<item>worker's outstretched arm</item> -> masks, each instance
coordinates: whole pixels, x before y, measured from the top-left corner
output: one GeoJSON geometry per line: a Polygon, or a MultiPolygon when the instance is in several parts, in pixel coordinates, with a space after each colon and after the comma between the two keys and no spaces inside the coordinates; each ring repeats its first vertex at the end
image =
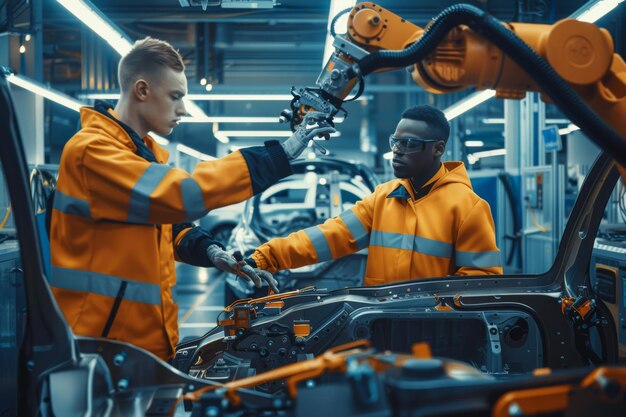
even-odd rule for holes
{"type": "Polygon", "coordinates": [[[172,241],[176,261],[183,262],[191,265],[205,267],[212,267],[214,266],[207,255],[207,249],[213,245],[217,245],[223,249],[223,245],[219,242],[215,241],[210,233],[206,230],[199,226],[196,226],[192,223],[180,223],[172,225],[172,241]]]}
{"type": "Polygon", "coordinates": [[[489,205],[484,200],[479,199],[467,216],[462,222],[457,233],[455,244],[455,260],[456,268],[455,275],[485,275],[502,274],[501,260],[501,256],[496,244],[495,237],[495,228],[489,205]]]}
{"type": "Polygon", "coordinates": [[[355,206],[334,218],[328,219],[325,223],[293,233],[284,238],[276,238],[259,247],[251,257],[257,267],[273,273],[279,270],[295,268],[320,262],[336,259],[358,251],[365,248],[369,245],[369,236],[371,231],[374,193],[361,201],[357,202],[355,206]]]}
{"type": "Polygon", "coordinates": [[[254,147],[235,152],[223,158],[199,163],[191,174],[165,164],[151,163],[108,140],[95,139],[67,145],[79,148],[66,154],[76,159],[68,163],[79,165],[74,173],[80,177],[78,181],[60,181],[59,184],[66,184],[66,188],[60,186],[55,197],[55,209],[86,217],[92,220],[103,220],[141,224],[175,224],[200,218],[212,209],[240,202],[265,189],[280,179],[293,173],[286,155],[279,142],[270,141],[263,147],[254,147]]]}

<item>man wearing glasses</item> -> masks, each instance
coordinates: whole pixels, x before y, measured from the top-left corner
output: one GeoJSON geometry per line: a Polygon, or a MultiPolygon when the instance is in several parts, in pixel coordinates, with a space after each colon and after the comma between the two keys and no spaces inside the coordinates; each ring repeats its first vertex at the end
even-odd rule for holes
{"type": "Polygon", "coordinates": [[[431,106],[415,106],[406,110],[389,141],[393,154],[392,165],[396,179],[378,186],[375,191],[350,209],[320,225],[293,233],[287,237],[274,239],[256,249],[253,255],[245,261],[253,267],[272,272],[332,260],[368,248],[368,259],[364,284],[368,286],[421,278],[455,275],[477,275],[502,274],[500,253],[496,245],[493,221],[489,205],[474,193],[463,162],[441,162],[450,131],[449,123],[441,111],[431,106]]]}

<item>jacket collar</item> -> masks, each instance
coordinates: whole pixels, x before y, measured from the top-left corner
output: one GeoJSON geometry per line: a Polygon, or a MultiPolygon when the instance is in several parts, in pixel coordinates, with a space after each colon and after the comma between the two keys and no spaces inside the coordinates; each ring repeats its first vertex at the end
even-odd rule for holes
{"type": "Polygon", "coordinates": [[[413,189],[409,179],[404,179],[400,180],[396,188],[392,192],[388,194],[386,198],[395,198],[407,200],[410,199],[418,200],[428,194],[432,189],[436,182],[448,172],[446,166],[442,163],[439,169],[422,187],[414,197],[409,189],[413,189]]]}
{"type": "Polygon", "coordinates": [[[119,120],[114,115],[113,106],[107,102],[98,100],[94,106],[94,110],[113,121],[123,129],[132,141],[136,148],[136,154],[150,162],[159,163],[154,153],[144,142],[132,128],[119,120]]]}
{"type": "Polygon", "coordinates": [[[399,183],[397,187],[390,193],[388,194],[386,198],[394,198],[403,199],[407,200],[412,198],[411,194],[409,192],[402,183],[399,183]]]}

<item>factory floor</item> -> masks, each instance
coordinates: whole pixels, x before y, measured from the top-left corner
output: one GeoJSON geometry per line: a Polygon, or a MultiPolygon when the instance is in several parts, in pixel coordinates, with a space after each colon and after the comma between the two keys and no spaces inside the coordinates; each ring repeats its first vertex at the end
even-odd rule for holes
{"type": "Polygon", "coordinates": [[[180,342],[203,335],[209,330],[216,326],[217,315],[223,310],[225,283],[222,277],[218,276],[214,268],[203,268],[177,263],[176,267],[177,275],[177,286],[179,309],[179,337],[180,342]]]}

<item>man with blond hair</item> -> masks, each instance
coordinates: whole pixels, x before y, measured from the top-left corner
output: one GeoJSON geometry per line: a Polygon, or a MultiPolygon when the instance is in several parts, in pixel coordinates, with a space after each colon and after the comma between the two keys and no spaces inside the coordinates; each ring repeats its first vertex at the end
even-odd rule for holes
{"type": "MultiPolygon", "coordinates": [[[[118,73],[121,96],[115,108],[98,101],[94,107],[81,107],[81,129],[65,145],[61,159],[53,207],[50,232],[52,267],[50,285],[67,321],[76,334],[95,337],[105,337],[130,343],[146,349],[163,359],[172,358],[178,340],[177,307],[174,288],[176,283],[174,259],[199,266],[217,266],[232,270],[239,268],[236,262],[214,243],[208,233],[189,222],[204,216],[209,210],[243,201],[292,173],[289,161],[299,155],[314,136],[331,134],[335,130],[328,127],[311,127],[317,115],[310,116],[289,139],[282,143],[267,141],[265,145],[243,149],[218,160],[200,162],[192,173],[167,165],[168,152],[157,144],[148,132],[168,135],[186,113],[183,97],[188,93],[182,57],[167,42],[149,38],[136,42],[131,51],[120,60],[118,73]]],[[[259,285],[262,278],[274,285],[270,274],[255,271],[249,266],[244,268],[243,276],[259,285]]]]}

